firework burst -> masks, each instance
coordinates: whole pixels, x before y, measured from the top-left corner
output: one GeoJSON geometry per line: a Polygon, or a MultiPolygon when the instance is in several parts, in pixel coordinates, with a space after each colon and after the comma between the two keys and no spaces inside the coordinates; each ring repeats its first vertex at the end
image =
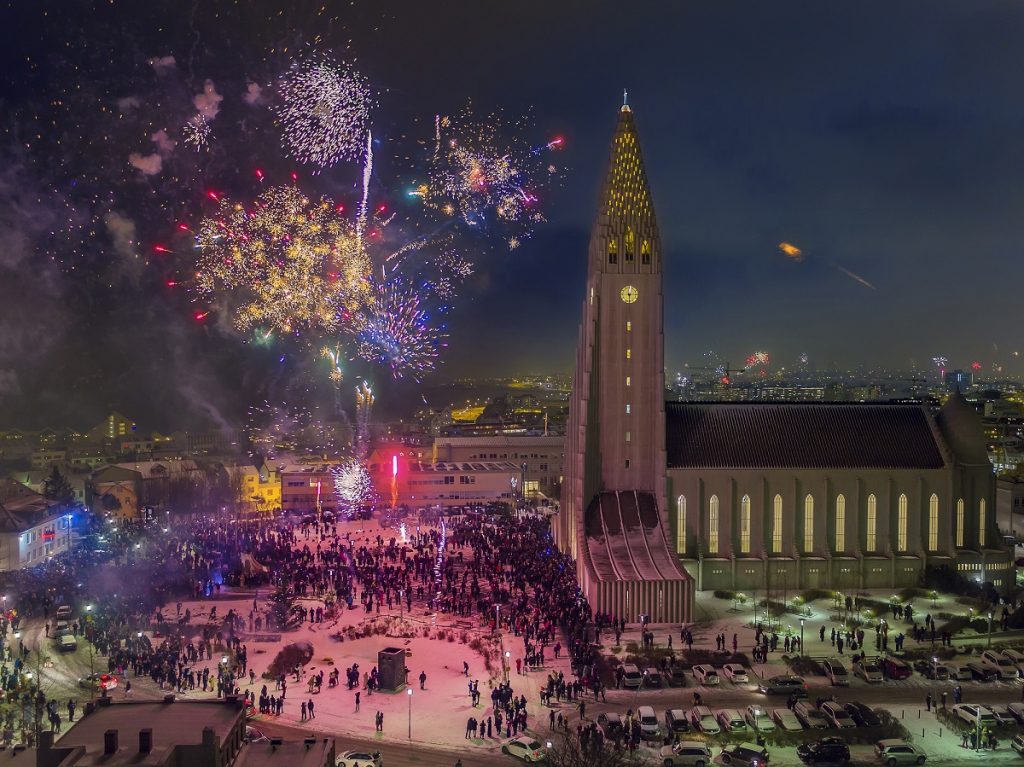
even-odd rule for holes
{"type": "Polygon", "coordinates": [[[407,375],[417,381],[436,368],[440,349],[447,345],[444,326],[436,327],[432,324],[417,292],[409,288],[398,278],[376,285],[374,297],[365,311],[357,338],[358,355],[363,359],[380,364],[390,369],[394,378],[402,378],[407,375]]]}
{"type": "Polygon", "coordinates": [[[334,471],[334,486],[336,495],[344,511],[348,513],[355,512],[358,508],[371,500],[373,496],[373,482],[365,465],[361,460],[352,459],[338,466],[334,471]]]}
{"type": "Polygon", "coordinates": [[[185,123],[182,129],[185,144],[197,151],[204,149],[208,149],[208,143],[211,131],[209,123],[204,115],[200,113],[197,113],[185,123]]]}
{"type": "Polygon", "coordinates": [[[337,62],[326,56],[318,56],[296,63],[282,78],[280,85],[281,102],[276,113],[283,130],[282,144],[289,155],[304,163],[330,167],[343,160],[357,160],[363,157],[368,130],[370,109],[373,105],[373,97],[368,82],[348,64],[337,62]]]}
{"type": "Polygon", "coordinates": [[[326,198],[313,202],[293,186],[278,186],[266,190],[250,208],[221,199],[216,214],[201,221],[195,239],[200,253],[195,285],[198,294],[206,298],[220,291],[227,293],[236,307],[232,321],[239,329],[247,330],[258,326],[288,333],[310,330],[330,333],[338,331],[344,323],[370,297],[369,286],[370,260],[359,246],[353,225],[341,216],[334,203],[326,198]]]}

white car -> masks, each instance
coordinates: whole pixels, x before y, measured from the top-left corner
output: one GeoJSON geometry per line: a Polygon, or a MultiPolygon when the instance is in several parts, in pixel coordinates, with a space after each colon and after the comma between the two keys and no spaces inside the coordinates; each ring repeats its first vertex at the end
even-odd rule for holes
{"type": "Polygon", "coordinates": [[[382,763],[381,755],[379,752],[347,751],[339,755],[336,760],[336,767],[371,767],[381,767],[382,763]]]}
{"type": "Polygon", "coordinates": [[[689,710],[689,715],[692,727],[696,730],[708,734],[717,734],[722,731],[717,720],[711,709],[705,706],[697,706],[689,710]]]}
{"type": "Polygon", "coordinates": [[[969,681],[973,679],[973,674],[970,669],[966,664],[956,663],[947,663],[946,665],[949,670],[950,679],[960,681],[969,681]]]}
{"type": "Polygon", "coordinates": [[[863,660],[854,664],[854,674],[860,677],[865,681],[871,683],[879,683],[884,681],[884,677],[882,673],[880,665],[876,662],[868,660],[863,660]]]}
{"type": "Polygon", "coordinates": [[[994,728],[997,724],[997,720],[993,712],[987,707],[983,705],[973,704],[957,704],[952,707],[953,714],[965,722],[974,727],[983,727],[988,726],[994,728]]]}
{"type": "Polygon", "coordinates": [[[723,729],[727,732],[745,732],[748,728],[744,718],[740,715],[738,711],[733,709],[722,709],[716,712],[717,718],[723,729]]]}
{"type": "Polygon", "coordinates": [[[720,684],[720,679],[716,671],[713,667],[706,665],[696,665],[692,667],[692,673],[697,683],[706,686],[712,686],[720,684]]]}
{"type": "Polygon", "coordinates": [[[502,753],[510,755],[528,763],[540,762],[546,759],[547,753],[545,748],[537,741],[531,738],[525,737],[518,737],[506,742],[502,747],[502,753]]]}
{"type": "Polygon", "coordinates": [[[749,683],[749,678],[745,669],[741,664],[727,663],[722,666],[722,675],[734,684],[744,684],[749,683]]]}
{"type": "Polygon", "coordinates": [[[781,730],[790,732],[801,731],[804,729],[803,725],[793,712],[787,708],[774,708],[770,710],[772,718],[781,730]]]}
{"type": "Polygon", "coordinates": [[[999,678],[1004,680],[1015,679],[1019,678],[1019,671],[1017,667],[1009,658],[1002,654],[991,650],[986,650],[981,656],[983,664],[988,665],[998,670],[999,678]]]}
{"type": "Polygon", "coordinates": [[[757,732],[766,732],[775,730],[775,725],[769,712],[764,707],[759,704],[753,704],[747,706],[744,712],[744,717],[753,730],[757,732]]]}
{"type": "Polygon", "coordinates": [[[820,708],[821,712],[833,727],[841,729],[844,728],[852,728],[856,726],[854,721],[843,705],[833,701],[823,702],[820,708]]]}

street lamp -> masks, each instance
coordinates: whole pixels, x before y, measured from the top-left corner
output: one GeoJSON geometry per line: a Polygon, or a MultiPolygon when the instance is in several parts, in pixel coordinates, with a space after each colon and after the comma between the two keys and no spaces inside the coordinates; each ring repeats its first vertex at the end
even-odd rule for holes
{"type": "Polygon", "coordinates": [[[509,680],[510,652],[506,650],[504,656],[505,654],[504,673],[505,679],[505,683],[508,684],[509,680]]]}
{"type": "Polygon", "coordinates": [[[411,742],[411,702],[413,693],[413,689],[411,687],[407,687],[408,709],[408,738],[411,742]]]}
{"type": "Polygon", "coordinates": [[[800,652],[801,656],[805,656],[804,641],[804,632],[805,620],[802,616],[800,619],[800,652]]]}
{"type": "Polygon", "coordinates": [[[988,621],[988,630],[987,649],[991,649],[992,633],[992,628],[993,612],[990,610],[987,615],[988,621]]]}

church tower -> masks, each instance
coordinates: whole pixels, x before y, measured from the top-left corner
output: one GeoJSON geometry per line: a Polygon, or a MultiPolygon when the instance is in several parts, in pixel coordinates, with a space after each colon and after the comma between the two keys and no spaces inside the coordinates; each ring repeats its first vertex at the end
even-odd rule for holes
{"type": "Polygon", "coordinates": [[[601,464],[600,490],[637,490],[655,494],[664,509],[665,455],[662,265],[661,243],[632,110],[625,104],[621,107],[590,244],[588,276],[588,313],[595,319],[597,332],[595,384],[601,464]]]}
{"type": "Polygon", "coordinates": [[[687,621],[692,609],[693,585],[668,542],[665,497],[666,473],[663,333],[662,248],[632,110],[625,102],[620,109],[589,247],[588,272],[566,436],[562,505],[552,527],[559,547],[575,557],[580,585],[593,609],[635,622],[641,614],[656,623],[687,621]]]}

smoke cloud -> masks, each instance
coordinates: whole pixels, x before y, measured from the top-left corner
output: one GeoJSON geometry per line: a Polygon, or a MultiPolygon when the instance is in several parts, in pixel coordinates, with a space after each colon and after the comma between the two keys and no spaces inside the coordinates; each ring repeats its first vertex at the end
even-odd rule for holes
{"type": "Polygon", "coordinates": [[[207,120],[211,120],[215,118],[219,112],[220,104],[223,100],[223,96],[217,92],[214,82],[208,78],[205,82],[203,92],[194,96],[193,103],[198,112],[204,116],[207,120]]]}
{"type": "Polygon", "coordinates": [[[245,103],[251,106],[258,106],[264,103],[263,89],[257,82],[249,81],[246,86],[246,91],[242,94],[242,98],[245,103]]]}
{"type": "Polygon", "coordinates": [[[128,158],[129,164],[136,168],[145,175],[152,176],[160,173],[162,169],[163,160],[160,154],[156,153],[148,155],[143,155],[134,151],[128,158]]]}
{"type": "Polygon", "coordinates": [[[157,75],[163,75],[168,73],[175,68],[176,64],[175,56],[171,55],[160,57],[151,58],[148,63],[153,68],[157,75]]]}

